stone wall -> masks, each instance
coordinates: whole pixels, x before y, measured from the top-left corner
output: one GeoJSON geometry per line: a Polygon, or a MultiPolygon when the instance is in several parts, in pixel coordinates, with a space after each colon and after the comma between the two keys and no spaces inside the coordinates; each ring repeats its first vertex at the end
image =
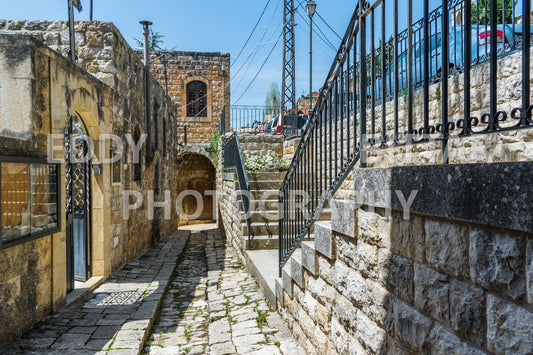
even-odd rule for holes
{"type": "Polygon", "coordinates": [[[220,218],[219,223],[225,232],[226,237],[229,241],[237,250],[242,260],[246,260],[243,253],[246,249],[246,240],[247,236],[244,235],[242,225],[242,208],[239,190],[239,185],[235,173],[227,173],[221,174],[221,187],[216,189],[219,195],[218,200],[218,206],[220,214],[220,218]]]}
{"type": "MultiPolygon", "coordinates": [[[[177,131],[176,106],[154,78],[150,78],[151,94],[151,116],[147,123],[144,116],[144,69],[141,61],[112,24],[98,21],[76,23],[77,52],[79,60],[76,66],[64,57],[69,43],[66,22],[0,20],[0,74],[2,98],[2,119],[0,123],[0,154],[16,157],[47,157],[47,137],[51,133],[62,136],[70,115],[77,113],[86,124],[90,138],[94,140],[96,154],[104,152],[107,158],[114,148],[109,141],[98,141],[102,134],[115,134],[125,141],[125,134],[147,133],[150,138],[141,150],[141,165],[133,164],[133,153],[128,149],[118,164],[120,176],[117,182],[113,182],[112,166],[108,163],[102,165],[102,174],[91,176],[92,202],[92,276],[105,277],[131,259],[141,254],[150,244],[175,230],[178,220],[172,207],[170,219],[166,219],[161,208],[155,210],[155,219],[148,219],[147,198],[153,190],[155,202],[164,200],[166,189],[170,192],[171,200],[175,202],[177,181],[176,168],[176,135],[167,133],[177,131]],[[141,208],[131,211],[129,220],[123,217],[124,192],[128,190],[139,191],[145,200],[141,208]]],[[[66,301],[66,217],[64,212],[65,198],[64,175],[61,179],[61,232],[50,236],[0,251],[1,287],[0,344],[38,322],[45,314],[63,308],[66,301]]],[[[60,159],[64,156],[62,151],[56,151],[54,158],[60,159]]],[[[99,163],[97,156],[91,163],[99,163]]],[[[64,173],[64,163],[59,170],[64,173]]]]}
{"type": "Polygon", "coordinates": [[[167,89],[169,94],[177,104],[178,124],[182,125],[187,124],[187,141],[192,143],[209,141],[220,120],[224,105],[226,106],[226,127],[229,127],[230,85],[230,55],[226,53],[187,52],[177,51],[156,51],[152,55],[153,60],[151,70],[156,79],[167,89]],[[187,106],[186,87],[188,83],[193,81],[203,81],[207,86],[207,117],[187,117],[187,106]],[[221,69],[225,65],[225,72],[221,69]]]}
{"type": "MultiPolygon", "coordinates": [[[[533,129],[513,130],[498,133],[477,135],[464,138],[457,138],[460,129],[456,129],[449,140],[447,152],[450,164],[458,164],[533,160],[533,129]]],[[[368,167],[386,167],[443,164],[442,143],[436,140],[438,133],[431,135],[432,141],[426,143],[385,148],[380,148],[379,141],[381,129],[382,105],[375,107],[376,120],[375,125],[378,144],[374,147],[366,146],[367,150],[362,156],[368,167]]],[[[510,118],[510,114],[513,109],[521,106],[521,87],[522,81],[521,52],[506,55],[498,61],[498,110],[507,112],[508,116],[507,121],[499,124],[503,127],[509,127],[516,124],[516,120],[510,118]]],[[[471,73],[471,117],[479,118],[490,111],[489,95],[490,91],[490,70],[489,63],[473,67],[471,73]]],[[[449,120],[456,122],[464,116],[464,74],[458,74],[449,78],[448,90],[449,120]]],[[[430,125],[435,126],[441,122],[442,112],[442,83],[437,83],[429,86],[429,105],[430,125]]],[[[413,128],[423,127],[423,113],[424,107],[423,90],[416,90],[413,96],[413,128]]],[[[400,133],[407,131],[407,96],[400,96],[398,104],[399,128],[400,133]]],[[[335,197],[341,199],[353,198],[354,181],[350,175],[344,182],[335,197]]],[[[385,106],[387,134],[391,137],[394,131],[394,101],[388,101],[385,106]]],[[[371,109],[367,113],[367,133],[371,133],[371,109]]],[[[340,146],[340,124],[337,133],[339,148],[340,146]]],[[[349,130],[353,131],[353,120],[351,119],[349,130]]],[[[480,131],[486,126],[482,125],[474,130],[480,131]]],[[[335,132],[328,132],[327,137],[331,135],[335,136],[335,132]]],[[[343,126],[346,132],[346,121],[343,126]]],[[[360,166],[361,160],[356,165],[360,166]]]]}
{"type": "Polygon", "coordinates": [[[365,195],[358,200],[332,200],[332,222],[318,222],[315,226],[315,242],[303,242],[300,258],[295,256],[289,260],[276,287],[279,308],[296,338],[309,354],[422,354],[435,353],[482,354],[491,353],[524,354],[533,352],[533,290],[531,286],[533,251],[533,228],[528,214],[509,207],[517,203],[527,210],[531,210],[532,187],[522,185],[531,178],[532,163],[512,163],[450,166],[436,172],[429,167],[410,167],[386,169],[367,169],[357,172],[356,179],[365,183],[357,192],[365,195]],[[396,191],[400,191],[407,197],[412,190],[419,191],[408,216],[399,208],[401,201],[396,191]],[[493,188],[509,198],[505,201],[486,191],[477,177],[483,177],[493,188]],[[489,217],[494,211],[488,206],[498,206],[497,218],[489,217]]]}
{"type": "Polygon", "coordinates": [[[252,156],[259,155],[263,156],[271,154],[279,158],[283,158],[283,136],[279,135],[257,134],[243,134],[238,136],[240,141],[242,153],[248,156],[252,156]]]}

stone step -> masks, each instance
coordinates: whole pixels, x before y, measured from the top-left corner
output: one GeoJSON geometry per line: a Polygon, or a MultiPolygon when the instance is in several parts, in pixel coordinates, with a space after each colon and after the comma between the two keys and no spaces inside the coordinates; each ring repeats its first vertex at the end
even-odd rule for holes
{"type": "MultiPolygon", "coordinates": [[[[270,236],[277,237],[279,233],[279,223],[259,223],[251,223],[251,229],[250,229],[252,237],[265,235],[270,236]]],[[[248,227],[245,222],[241,222],[243,233],[246,237],[248,234],[248,227]]],[[[310,231],[310,235],[314,235],[314,226],[312,226],[310,231]]]]}
{"type": "MultiPolygon", "coordinates": [[[[250,212],[250,218],[252,223],[278,223],[278,212],[277,208],[269,208],[265,203],[264,209],[261,209],[256,202],[255,205],[255,211],[250,212]]],[[[327,209],[322,212],[319,218],[319,221],[331,221],[331,210],[327,209]]],[[[243,212],[241,210],[241,221],[245,222],[245,217],[243,212]]],[[[271,206],[274,207],[273,203],[271,206]]]]}
{"type": "Polygon", "coordinates": [[[285,177],[286,173],[287,172],[249,172],[248,175],[250,182],[255,181],[277,181],[281,184],[281,183],[285,177]]]}
{"type": "Polygon", "coordinates": [[[281,185],[282,181],[272,180],[270,181],[250,181],[250,189],[253,190],[257,190],[261,191],[268,190],[278,190],[278,192],[281,185]]]}
{"type": "Polygon", "coordinates": [[[278,249],[279,241],[278,242],[278,237],[277,235],[274,235],[270,236],[254,236],[250,241],[250,250],[265,250],[278,249]]]}
{"type": "Polygon", "coordinates": [[[315,224],[315,242],[314,244],[315,250],[327,258],[331,260],[334,254],[333,250],[334,246],[332,235],[332,230],[331,221],[317,221],[315,224]]]}
{"type": "MultiPolygon", "coordinates": [[[[265,250],[278,249],[279,245],[279,239],[277,235],[270,236],[266,235],[264,236],[253,236],[250,242],[250,250],[265,250]]],[[[314,236],[312,233],[309,238],[305,238],[305,242],[311,242],[314,240],[314,236]]]]}
{"type": "Polygon", "coordinates": [[[278,201],[279,199],[279,189],[257,189],[251,188],[250,190],[251,196],[252,196],[254,200],[259,200],[278,201]]]}

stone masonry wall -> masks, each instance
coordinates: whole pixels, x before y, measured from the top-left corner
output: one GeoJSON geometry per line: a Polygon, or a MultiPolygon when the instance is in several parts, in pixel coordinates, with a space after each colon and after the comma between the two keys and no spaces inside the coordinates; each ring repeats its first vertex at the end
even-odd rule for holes
{"type": "MultiPolygon", "coordinates": [[[[533,129],[526,129],[490,134],[485,134],[462,138],[451,138],[448,143],[449,164],[477,163],[533,160],[533,129]]],[[[374,147],[367,146],[366,167],[385,167],[442,164],[441,142],[433,141],[428,143],[386,148],[380,148],[379,143],[374,147]]],[[[504,57],[498,61],[498,109],[510,113],[513,109],[521,106],[521,53],[515,53],[504,57]]],[[[472,108],[471,117],[480,117],[490,111],[489,93],[490,71],[489,63],[471,68],[471,102],[472,108]]],[[[448,87],[449,121],[456,122],[464,116],[464,73],[450,77],[448,87]]],[[[429,87],[430,98],[429,103],[430,125],[435,126],[441,122],[442,87],[440,82],[429,87]]],[[[413,103],[413,127],[418,128],[423,127],[423,91],[419,90],[414,92],[413,103]]],[[[407,97],[402,95],[399,99],[399,132],[404,132],[407,128],[407,97]]],[[[391,136],[394,131],[394,101],[390,101],[385,104],[387,135],[391,136]]],[[[335,197],[341,199],[352,198],[354,181],[350,175],[344,182],[335,197]]],[[[382,113],[382,108],[380,104],[375,110],[376,118],[376,138],[380,138],[382,113]]],[[[371,109],[367,113],[367,132],[371,133],[371,109]]],[[[508,117],[507,121],[499,124],[506,127],[516,124],[516,121],[508,117]]],[[[456,129],[452,134],[458,135],[461,129],[456,129]]],[[[353,130],[353,120],[350,124],[350,130],[353,130]]],[[[473,130],[481,130],[486,126],[482,126],[473,130]]],[[[340,127],[336,137],[341,136],[340,127]]],[[[437,132],[432,138],[439,137],[437,132]]],[[[326,147],[326,154],[330,154],[326,147]]]]}
{"type": "Polygon", "coordinates": [[[226,53],[216,53],[169,51],[157,51],[152,54],[153,59],[151,72],[164,88],[168,88],[168,93],[173,99],[177,105],[178,125],[187,124],[187,142],[197,143],[209,141],[219,122],[224,106],[226,106],[226,127],[229,127],[230,85],[230,55],[226,53]],[[187,117],[187,108],[186,85],[192,81],[203,81],[207,86],[207,117],[187,117]],[[221,69],[225,65],[225,72],[221,69]]]}
{"type": "MultiPolygon", "coordinates": [[[[150,78],[152,116],[148,126],[144,116],[144,71],[142,62],[113,25],[105,22],[76,22],[78,62],[76,66],[64,57],[68,46],[67,24],[61,21],[12,21],[0,20],[0,64],[0,76],[6,85],[1,92],[23,99],[2,102],[2,109],[10,107],[12,113],[6,121],[0,120],[0,152],[4,155],[16,156],[46,157],[48,133],[62,134],[70,114],[77,112],[87,124],[90,137],[96,141],[95,152],[110,152],[113,148],[109,142],[99,144],[98,139],[101,134],[114,134],[124,139],[126,134],[145,133],[150,136],[150,143],[144,144],[141,153],[140,170],[133,162],[133,154],[128,150],[119,162],[120,182],[112,182],[112,164],[102,164],[102,175],[92,176],[92,276],[106,276],[129,260],[139,255],[153,242],[175,230],[178,218],[164,219],[162,209],[156,209],[154,219],[148,219],[147,199],[149,190],[154,192],[156,202],[164,200],[165,190],[170,191],[172,202],[176,197],[176,136],[167,132],[177,132],[176,106],[154,78],[150,78]],[[124,193],[127,189],[142,193],[145,202],[141,208],[131,211],[129,219],[123,217],[124,193]],[[19,138],[13,134],[15,116],[31,124],[19,127],[22,133],[19,138]],[[27,77],[28,85],[14,86],[14,82],[27,77]],[[25,110],[13,110],[17,103],[25,110]]],[[[0,304],[4,305],[0,314],[0,343],[22,332],[50,312],[58,310],[65,306],[66,282],[65,205],[64,175],[61,179],[61,217],[63,230],[57,234],[0,251],[2,280],[1,285],[0,304]],[[13,260],[22,255],[19,263],[25,267],[14,267],[13,260]]],[[[64,153],[57,151],[56,159],[60,159],[64,153]]],[[[60,173],[66,171],[62,163],[60,173]]]]}
{"type": "Polygon", "coordinates": [[[233,173],[224,173],[221,179],[222,185],[217,187],[217,193],[219,194],[218,203],[219,209],[221,216],[219,223],[221,223],[227,239],[235,247],[243,261],[245,260],[243,252],[246,250],[246,244],[245,237],[243,233],[241,213],[242,208],[239,193],[239,186],[233,173]]]}
{"type": "Polygon", "coordinates": [[[252,135],[243,134],[238,136],[240,141],[242,153],[248,156],[252,156],[259,155],[263,156],[271,154],[279,158],[283,158],[283,136],[278,135],[258,134],[252,135]]]}
{"type": "MultiPolygon", "coordinates": [[[[427,210],[424,214],[417,212],[434,199],[433,187],[416,182],[412,176],[424,176],[431,173],[403,167],[403,175],[388,174],[386,169],[374,169],[358,175],[357,179],[368,182],[377,176],[386,176],[377,182],[367,184],[360,189],[374,191],[376,197],[372,203],[364,196],[362,205],[350,200],[332,200],[332,222],[318,222],[315,226],[315,241],[302,243],[302,258],[292,257],[285,267],[282,280],[276,287],[278,306],[296,338],[309,354],[525,354],[533,352],[533,234],[527,216],[519,212],[508,218],[503,216],[482,224],[458,220],[456,216],[466,213],[475,221],[483,219],[497,198],[475,192],[476,182],[456,183],[465,179],[464,172],[470,169],[469,164],[456,168],[450,167],[447,174],[433,179],[451,182],[460,191],[473,191],[465,197],[480,209],[468,212],[443,202],[440,211],[427,210]],[[396,209],[398,199],[391,204],[386,192],[401,185],[421,189],[409,216],[396,209]],[[497,226],[507,223],[507,228],[497,226]],[[445,219],[437,214],[450,216],[445,219]]],[[[485,177],[505,175],[509,177],[494,184],[494,188],[503,192],[506,185],[512,190],[516,184],[530,176],[528,162],[476,167],[485,177]]],[[[521,201],[533,191],[526,186],[521,192],[504,194],[514,201],[521,201]]],[[[529,210],[532,201],[519,203],[529,210]]],[[[465,192],[452,195],[455,202],[465,192]]]]}

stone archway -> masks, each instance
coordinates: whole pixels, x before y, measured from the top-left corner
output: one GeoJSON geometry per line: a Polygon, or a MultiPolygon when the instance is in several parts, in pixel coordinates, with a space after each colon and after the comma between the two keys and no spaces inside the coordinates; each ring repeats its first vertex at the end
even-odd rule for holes
{"type": "Polygon", "coordinates": [[[216,220],[215,210],[213,206],[214,200],[214,193],[210,191],[215,191],[216,187],[216,171],[210,159],[203,155],[195,153],[186,153],[179,156],[178,161],[178,192],[184,194],[181,209],[185,214],[179,217],[179,225],[213,222],[216,220]],[[197,198],[191,193],[185,193],[183,192],[193,190],[199,193],[202,199],[203,207],[198,206],[197,198]],[[184,215],[194,215],[196,211],[196,215],[192,218],[188,218],[184,215]]]}

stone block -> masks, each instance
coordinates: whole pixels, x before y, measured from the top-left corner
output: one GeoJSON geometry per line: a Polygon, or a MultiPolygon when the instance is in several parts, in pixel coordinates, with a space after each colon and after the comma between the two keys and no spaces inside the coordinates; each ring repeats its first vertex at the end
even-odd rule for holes
{"type": "Polygon", "coordinates": [[[319,254],[314,254],[316,255],[318,271],[318,275],[322,278],[328,283],[332,284],[332,275],[333,263],[328,259],[319,254]]]}
{"type": "Polygon", "coordinates": [[[357,326],[357,318],[356,320],[357,309],[351,301],[346,297],[342,295],[337,293],[335,294],[334,311],[334,318],[347,330],[352,333],[355,333],[357,326]]]}
{"type": "Polygon", "coordinates": [[[291,276],[294,281],[300,288],[304,288],[303,281],[303,268],[301,262],[301,256],[299,255],[300,256],[293,255],[290,259],[291,276]]]}
{"type": "Polygon", "coordinates": [[[433,220],[427,219],[425,223],[425,257],[428,264],[434,267],[438,270],[456,276],[468,276],[468,227],[466,226],[443,221],[433,220]]]}
{"type": "Polygon", "coordinates": [[[533,353],[533,313],[529,310],[516,305],[491,294],[487,295],[487,346],[488,350],[495,353],[516,354],[529,354],[533,353]]]}
{"type": "Polygon", "coordinates": [[[396,337],[401,341],[405,348],[412,350],[417,353],[421,353],[430,336],[430,331],[433,324],[430,318],[427,317],[399,299],[395,298],[393,301],[393,326],[396,337]]]}
{"type": "Polygon", "coordinates": [[[526,259],[526,277],[527,297],[527,302],[533,306],[533,237],[530,236],[527,240],[526,259]]]}
{"type": "Polygon", "coordinates": [[[292,280],[290,273],[286,266],[282,271],[282,284],[283,288],[291,298],[293,297],[292,280]]]}
{"type": "Polygon", "coordinates": [[[481,347],[485,345],[486,324],[485,297],[483,289],[478,288],[471,284],[453,279],[450,285],[449,303],[451,327],[462,337],[481,347]]]}
{"type": "Polygon", "coordinates": [[[276,278],[275,281],[275,287],[276,297],[277,299],[281,304],[283,307],[283,291],[282,282],[280,278],[276,278]]]}
{"type": "Polygon", "coordinates": [[[314,242],[302,242],[301,244],[302,256],[302,266],[306,269],[313,275],[315,275],[317,270],[316,263],[314,244],[314,242]]]}
{"type": "MultiPolygon", "coordinates": [[[[353,353],[352,350],[354,350],[351,344],[351,339],[353,336],[347,332],[344,328],[336,319],[332,319],[331,326],[331,335],[333,344],[338,353],[343,354],[349,354],[353,353]]],[[[362,352],[365,350],[361,348],[362,352]]]]}
{"type": "Polygon", "coordinates": [[[430,353],[441,354],[460,354],[477,355],[481,355],[485,354],[485,353],[475,348],[467,343],[463,341],[453,334],[448,331],[440,325],[435,325],[431,331],[430,339],[428,348],[430,349],[430,353]]]}
{"type": "Polygon", "coordinates": [[[391,231],[390,232],[391,227],[386,227],[390,224],[388,218],[389,217],[381,216],[377,210],[367,210],[363,208],[360,208],[356,210],[357,216],[357,235],[358,239],[363,240],[369,244],[376,245],[382,247],[390,247],[391,231]]]}
{"type": "Polygon", "coordinates": [[[331,230],[337,233],[343,234],[354,238],[355,226],[355,204],[353,201],[345,200],[330,200],[331,212],[331,230]]]}
{"type": "Polygon", "coordinates": [[[385,325],[387,321],[387,311],[385,307],[388,303],[390,298],[386,289],[370,279],[364,279],[358,271],[338,261],[333,268],[333,287],[341,294],[351,301],[357,307],[363,311],[375,322],[385,325]]]}
{"type": "Polygon", "coordinates": [[[333,259],[333,239],[331,227],[332,224],[330,222],[320,221],[315,223],[315,250],[323,255],[329,259],[333,259]]]}
{"type": "Polygon", "coordinates": [[[413,262],[406,258],[392,253],[386,249],[380,249],[378,256],[378,264],[379,282],[389,290],[407,302],[412,302],[414,293],[413,274],[413,262]]]}
{"type": "Polygon", "coordinates": [[[518,234],[511,234],[494,230],[472,227],[470,233],[470,246],[469,250],[470,262],[470,276],[474,283],[478,284],[486,288],[500,292],[516,300],[524,299],[525,293],[525,277],[524,273],[525,267],[525,243],[522,235],[518,234]]]}
{"type": "Polygon", "coordinates": [[[355,264],[357,268],[363,276],[372,279],[377,280],[378,276],[378,250],[377,246],[368,244],[363,241],[364,240],[359,240],[357,243],[355,256],[356,262],[355,264]]]}
{"type": "Polygon", "coordinates": [[[416,263],[414,265],[414,279],[415,307],[427,314],[449,325],[449,305],[448,301],[449,289],[449,277],[423,265],[416,263]]]}
{"type": "Polygon", "coordinates": [[[387,337],[386,332],[375,323],[362,312],[358,310],[357,315],[357,326],[356,337],[366,350],[365,353],[374,354],[385,354],[386,349],[387,337]]]}
{"type": "Polygon", "coordinates": [[[411,213],[409,219],[404,219],[403,214],[394,211],[391,226],[391,250],[395,253],[411,259],[420,263],[424,263],[424,251],[425,239],[424,222],[422,217],[412,214],[411,213]]]}
{"type": "Polygon", "coordinates": [[[309,277],[307,280],[307,289],[318,301],[324,305],[329,306],[334,305],[335,293],[333,287],[328,284],[322,279],[318,277],[317,278],[313,277],[309,277]]]}

